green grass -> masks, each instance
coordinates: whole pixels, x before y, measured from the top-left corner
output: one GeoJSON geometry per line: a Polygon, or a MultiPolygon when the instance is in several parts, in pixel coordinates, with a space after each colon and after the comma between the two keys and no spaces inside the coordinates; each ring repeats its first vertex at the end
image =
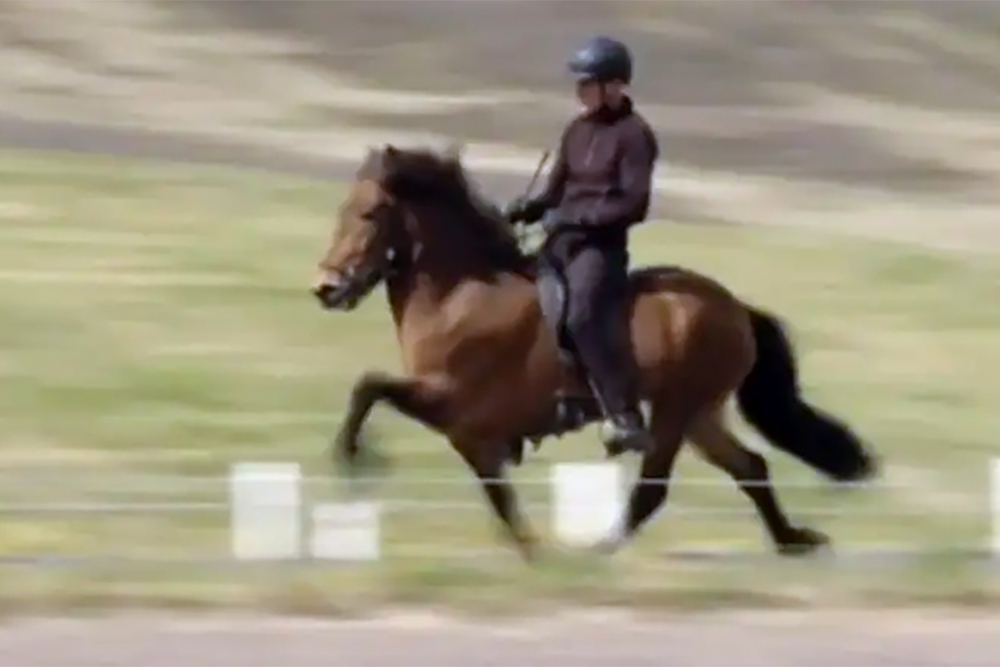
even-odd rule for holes
{"type": "MultiPolygon", "coordinates": [[[[307,489],[309,501],[337,497],[343,489],[330,475],[325,446],[340,419],[350,381],[365,368],[397,369],[395,341],[380,291],[351,316],[321,313],[307,293],[342,186],[258,174],[72,157],[2,153],[0,166],[0,502],[225,501],[228,464],[242,460],[298,461],[315,480],[307,489]],[[133,474],[191,477],[185,484],[165,476],[127,482],[133,474]]],[[[895,486],[836,493],[802,466],[777,453],[768,453],[785,502],[792,516],[804,520],[810,509],[829,513],[809,520],[845,550],[890,544],[933,550],[983,547],[987,538],[986,466],[1000,422],[995,406],[1000,366],[996,345],[999,267],[992,257],[969,258],[900,246],[775,230],[651,224],[635,234],[634,262],[682,263],[716,276],[743,296],[786,317],[801,350],[803,379],[808,397],[848,419],[875,445],[895,486]]],[[[685,452],[670,507],[711,507],[743,514],[702,516],[667,509],[632,548],[611,563],[563,553],[528,571],[498,542],[495,527],[471,477],[442,440],[384,410],[373,417],[395,467],[376,490],[384,499],[462,502],[462,510],[394,510],[385,526],[387,558],[378,565],[344,569],[211,569],[177,564],[62,572],[0,570],[0,601],[18,605],[129,603],[244,604],[329,612],[385,601],[439,601],[502,610],[524,601],[585,600],[663,605],[774,604],[912,599],[987,600],[994,594],[962,558],[944,557],[893,570],[860,571],[823,564],[771,560],[747,566],[668,562],[657,555],[662,549],[710,546],[765,551],[761,529],[727,479],[685,452]],[[461,551],[492,551],[487,556],[462,556],[461,551]]],[[[0,525],[2,555],[123,553],[141,557],[225,556],[228,543],[225,512],[49,518],[4,516],[0,525]]],[[[552,461],[600,458],[600,447],[591,434],[549,443],[515,474],[535,525],[545,533],[547,520],[545,476],[552,461]]]]}

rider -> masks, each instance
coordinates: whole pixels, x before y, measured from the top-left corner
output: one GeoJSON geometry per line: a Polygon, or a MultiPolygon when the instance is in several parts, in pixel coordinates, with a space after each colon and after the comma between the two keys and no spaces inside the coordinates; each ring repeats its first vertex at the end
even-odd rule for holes
{"type": "Polygon", "coordinates": [[[505,210],[510,223],[541,221],[548,235],[541,251],[541,280],[559,280],[567,289],[564,326],[604,413],[602,438],[609,451],[648,451],[654,446],[638,405],[637,370],[630,344],[629,328],[627,230],[645,219],[649,208],[654,164],[659,152],[657,141],[647,122],[636,112],[625,88],[632,80],[632,59],[627,46],[616,40],[602,36],[590,38],[567,64],[576,79],[576,95],[585,109],[563,131],[557,159],[544,192],[532,199],[517,198],[505,210]]]}

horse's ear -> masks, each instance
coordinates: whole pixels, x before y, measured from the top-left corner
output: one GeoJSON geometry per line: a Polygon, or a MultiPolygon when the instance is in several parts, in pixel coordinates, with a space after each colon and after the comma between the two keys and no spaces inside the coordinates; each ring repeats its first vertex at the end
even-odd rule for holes
{"type": "Polygon", "coordinates": [[[392,144],[386,144],[383,148],[383,154],[386,165],[392,166],[397,163],[400,153],[399,149],[392,144]]]}
{"type": "Polygon", "coordinates": [[[386,144],[382,150],[382,180],[385,185],[392,188],[399,173],[399,164],[401,156],[401,152],[398,148],[391,144],[386,144]]]}
{"type": "Polygon", "coordinates": [[[405,164],[405,155],[403,151],[391,144],[386,144],[383,149],[382,172],[382,186],[389,194],[398,195],[401,188],[406,188],[406,182],[409,178],[405,164]]]}

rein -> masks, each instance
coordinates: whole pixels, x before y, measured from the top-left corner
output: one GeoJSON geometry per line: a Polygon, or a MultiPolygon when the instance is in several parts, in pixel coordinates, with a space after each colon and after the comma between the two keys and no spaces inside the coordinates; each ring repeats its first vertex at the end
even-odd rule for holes
{"type": "MultiPolygon", "coordinates": [[[[529,199],[540,176],[544,167],[550,158],[552,151],[547,149],[543,154],[522,196],[523,199],[529,199]]],[[[521,225],[515,232],[518,245],[524,252],[529,246],[529,241],[532,236],[531,227],[527,225],[521,225]]]]}

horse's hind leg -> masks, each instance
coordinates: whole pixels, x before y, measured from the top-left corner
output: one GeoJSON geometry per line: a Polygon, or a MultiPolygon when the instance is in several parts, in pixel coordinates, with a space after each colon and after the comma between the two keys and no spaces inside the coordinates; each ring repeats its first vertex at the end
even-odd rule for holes
{"type": "Polygon", "coordinates": [[[762,456],[746,448],[723,424],[721,410],[713,410],[695,420],[687,434],[691,441],[709,462],[724,470],[739,484],[741,489],[754,503],[780,553],[792,555],[808,553],[828,543],[828,537],[811,529],[793,526],[780,506],[769,477],[768,465],[762,456]]]}
{"type": "Polygon", "coordinates": [[[645,523],[667,501],[669,480],[678,452],[683,442],[684,425],[685,421],[674,405],[666,408],[654,408],[650,426],[650,430],[656,442],[655,449],[643,457],[640,475],[632,490],[623,528],[620,535],[601,544],[599,549],[604,552],[612,552],[634,536],[645,523]]]}

